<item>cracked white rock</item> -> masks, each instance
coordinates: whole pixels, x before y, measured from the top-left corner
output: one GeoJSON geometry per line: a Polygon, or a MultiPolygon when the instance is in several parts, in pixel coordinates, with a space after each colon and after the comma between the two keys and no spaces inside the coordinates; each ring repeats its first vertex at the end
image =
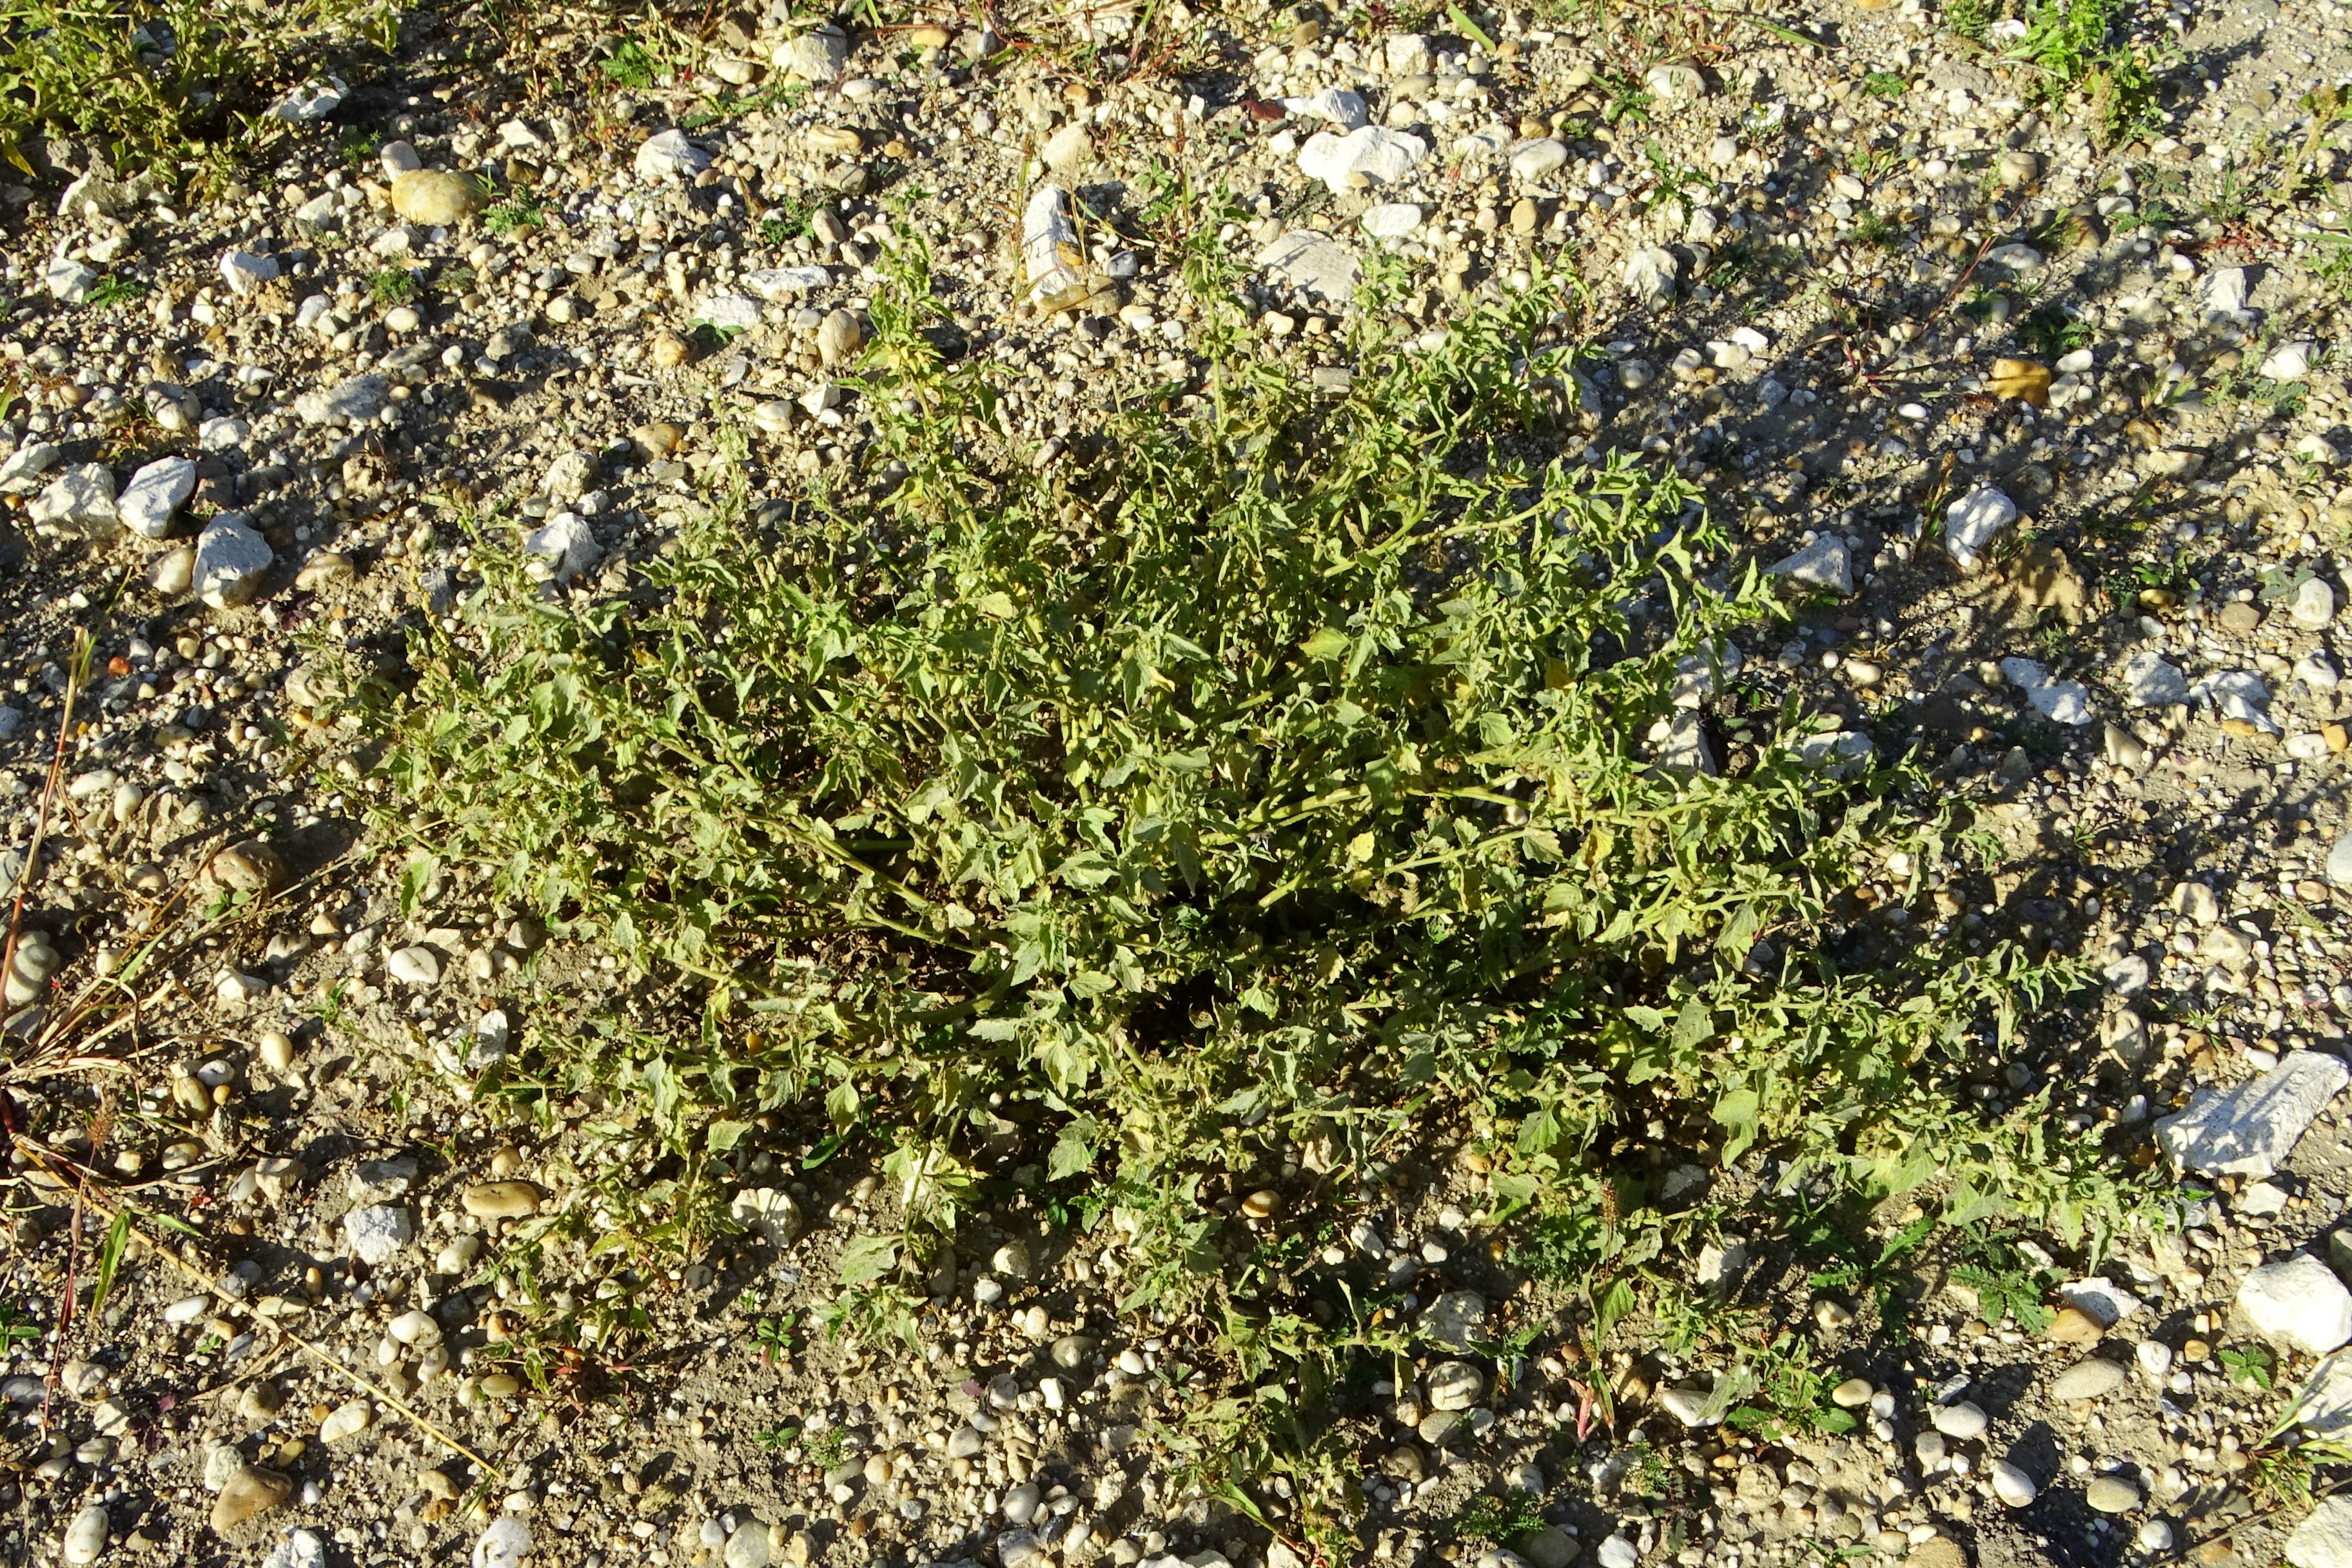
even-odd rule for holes
{"type": "Polygon", "coordinates": [[[343,1217],[346,1242],[353,1256],[372,1267],[386,1262],[415,1240],[415,1221],[405,1205],[381,1205],[356,1208],[343,1217]]]}
{"type": "Polygon", "coordinates": [[[642,181],[656,182],[667,179],[690,180],[711,164],[711,155],[693,144],[681,129],[672,128],[656,133],[641,143],[633,159],[634,171],[642,181]]]}
{"type": "Polygon", "coordinates": [[[1045,183],[1033,192],[1024,209],[1022,251],[1030,302],[1037,308],[1050,310],[1085,291],[1085,255],[1068,205],[1068,195],[1058,186],[1045,183]]]}
{"type": "Polygon", "coordinates": [[[2031,705],[2043,717],[2069,726],[2081,726],[2093,722],[2095,716],[2090,706],[2087,689],[2078,681],[2052,679],[2046,668],[2035,661],[2021,658],[2007,658],[1999,664],[2004,677],[2021,689],[2031,705]]]}
{"type": "Polygon", "coordinates": [[[1562,169],[1568,159],[1568,148],[1555,138],[1532,138],[1515,147],[1509,155],[1509,167],[1514,177],[1523,183],[1533,183],[1546,178],[1562,169]]]}
{"type": "Polygon", "coordinates": [[[1952,503],[1946,512],[1945,541],[1946,552],[1965,574],[1979,569],[1983,552],[2018,519],[2020,511],[2013,500],[1999,489],[1985,486],[1952,503]]]}
{"type": "Polygon", "coordinates": [[[1370,185],[1391,184],[1406,179],[1427,157],[1429,144],[1415,135],[1369,124],[1345,133],[1319,132],[1298,150],[1297,164],[1306,174],[1324,182],[1335,195],[1344,195],[1353,188],[1356,175],[1370,185]]]}
{"type": "Polygon", "coordinates": [[[490,1523],[477,1541],[471,1552],[471,1568],[518,1568],[532,1551],[533,1538],[523,1520],[512,1514],[504,1514],[490,1523]]]}
{"type": "Polygon", "coordinates": [[[251,295],[279,276],[279,265],[274,258],[232,249],[223,255],[219,262],[219,271],[231,294],[240,298],[251,295]]]}
{"type": "Polygon", "coordinates": [[[1686,707],[1655,721],[1646,733],[1660,769],[1670,773],[1716,775],[1720,771],[1698,714],[1686,707]]]}
{"type": "Polygon", "coordinates": [[[741,280],[744,287],[761,299],[771,302],[823,288],[831,280],[828,269],[823,266],[804,265],[793,267],[758,269],[744,275],[741,280]]]}
{"type": "Polygon", "coordinates": [[[129,530],[147,539],[160,539],[169,531],[175,512],[192,495],[196,482],[196,468],[193,459],[173,457],[157,459],[137,469],[114,504],[119,518],[129,530]]]}
{"type": "Polygon", "coordinates": [[[2158,1121],[2155,1131],[2159,1148],[2178,1167],[2201,1174],[2269,1176],[2285,1161],[2302,1134],[2352,1077],[2342,1059],[2312,1051],[2291,1051],[2272,1070],[2250,1081],[2226,1089],[2205,1089],[2196,1091],[2185,1110],[2158,1121]]]}
{"type": "Polygon", "coordinates": [[[0,493],[25,494],[39,487],[39,480],[56,465],[61,449],[53,443],[34,439],[16,448],[0,466],[0,493]]]}
{"type": "Polygon", "coordinates": [[[1654,306],[1662,306],[1672,301],[1675,296],[1679,274],[1679,261],[1672,251],[1658,246],[1639,249],[1627,260],[1622,274],[1625,288],[1637,300],[1654,306]]]}
{"type": "Polygon", "coordinates": [[[2284,732],[2269,713],[2270,691],[2260,675],[2251,670],[2217,671],[2194,684],[2189,690],[2192,702],[2210,706],[2221,719],[2243,721],[2273,736],[2284,732]]]}
{"type": "Polygon", "coordinates": [[[841,76],[849,52],[848,38],[837,28],[826,25],[803,33],[778,45],[771,56],[773,66],[786,76],[816,85],[831,83],[841,76]]]}
{"type": "Polygon", "coordinates": [[[2326,1498],[2295,1529],[2284,1546],[2283,1558],[2294,1568],[2352,1568],[2352,1497],[2338,1495],[2326,1498]]]}
{"type": "Polygon", "coordinates": [[[601,557],[601,548],[585,519],[571,511],[561,512],[526,538],[525,548],[530,561],[527,569],[536,580],[567,583],[591,569],[601,557]]]}
{"type": "Polygon", "coordinates": [[[1378,204],[1367,210],[1360,220],[1360,226],[1366,234],[1375,238],[1397,238],[1410,234],[1421,226],[1424,214],[1418,205],[1408,203],[1378,204]]]}
{"type": "Polygon", "coordinates": [[[257,594],[275,557],[268,542],[246,522],[243,513],[222,513],[205,525],[196,539],[192,582],[201,600],[215,609],[229,609],[247,603],[257,594]]]}
{"type": "Polygon", "coordinates": [[[48,262],[43,269],[43,284],[52,297],[63,303],[79,304],[85,302],[100,279],[98,272],[81,262],[59,257],[48,262]]]}
{"type": "Polygon", "coordinates": [[[2352,1339],[2352,1295],[2326,1263],[2305,1252],[2252,1270],[2242,1284],[2235,1298],[2237,1309],[2263,1337],[2281,1345],[2315,1355],[2325,1355],[2352,1339]]]}
{"type": "Polygon", "coordinates": [[[387,958],[387,973],[394,980],[412,986],[427,987],[436,984],[442,976],[440,960],[431,948],[421,945],[408,945],[396,950],[387,958]]]}
{"type": "Polygon", "coordinates": [[[1329,121],[1348,132],[1368,124],[1368,108],[1362,96],[1351,90],[1333,86],[1311,97],[1293,97],[1281,100],[1282,108],[1289,114],[1329,121]]]}
{"type": "Polygon", "coordinates": [[[384,375],[372,373],[350,377],[331,387],[299,395],[295,401],[295,412],[305,423],[318,425],[339,423],[360,424],[376,420],[390,400],[390,383],[384,375]]]}
{"type": "Polygon", "coordinates": [[[1326,235],[1311,230],[1291,230],[1277,237],[1258,255],[1259,265],[1282,282],[1306,295],[1343,306],[1352,300],[1361,270],[1354,249],[1326,235]]]}

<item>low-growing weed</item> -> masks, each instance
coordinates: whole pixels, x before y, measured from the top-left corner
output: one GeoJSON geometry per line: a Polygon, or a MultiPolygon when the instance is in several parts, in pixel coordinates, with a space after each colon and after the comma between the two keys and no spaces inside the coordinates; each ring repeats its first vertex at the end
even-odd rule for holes
{"type": "Polygon", "coordinates": [[[482,215],[481,222],[486,232],[498,237],[507,236],[524,228],[544,226],[546,220],[543,205],[536,194],[519,192],[508,199],[488,207],[482,215]]]}
{"type": "Polygon", "coordinates": [[[2089,97],[2103,136],[2110,143],[2125,141],[2155,121],[2155,77],[2147,58],[2126,38],[2116,36],[2135,12],[2126,0],[2038,0],[2025,16],[2026,26],[2009,56],[2030,66],[2039,74],[2042,97],[2054,106],[2078,92],[2089,97]]]}
{"type": "MultiPolygon", "coordinates": [[[[1688,483],[1662,464],[1571,457],[1574,280],[1557,278],[1464,312],[1434,347],[1360,311],[1352,391],[1329,399],[1234,344],[1194,395],[1179,389],[1082,438],[1083,461],[1048,462],[999,426],[989,364],[942,359],[926,254],[911,240],[891,254],[856,379],[877,433],[865,468],[822,492],[753,512],[740,462],[625,595],[545,592],[502,531],[470,518],[482,585],[413,645],[408,689],[374,692],[392,785],[375,826],[411,854],[407,897],[448,869],[631,967],[673,1010],[664,1028],[591,1018],[529,1032],[521,1059],[549,1081],[638,1108],[602,1204],[616,1246],[685,1245],[714,1224],[713,1170],[770,1118],[820,1151],[852,1140],[887,1179],[893,1218],[849,1246],[823,1328],[873,1342],[918,1339],[923,1300],[899,1282],[989,1191],[977,1135],[1003,1106],[1040,1155],[1047,1194],[1096,1194],[1092,1219],[1122,1234],[1122,1310],[1195,1315],[1216,1330],[1185,1452],[1208,1481],[1274,1457],[1320,1489],[1340,1473],[1322,1402],[1355,1356],[1394,1353],[1399,1340],[1343,1282],[1303,1306],[1319,1255],[1240,1237],[1211,1197],[1312,1146],[1338,1185],[1440,1126],[1478,1127],[1494,1210],[1526,1215],[1528,1256],[1587,1297],[1595,1342],[1633,1306],[1633,1279],[1690,1238],[1655,1187],[1659,1171],[1759,1166],[1769,1155],[1778,1191],[1883,1195],[1939,1179],[1955,1217],[2021,1215],[2091,1240],[2120,1216],[2116,1190],[2042,1103],[1989,1121],[1956,1086],[2073,972],[1906,937],[1902,957],[1876,969],[1829,956],[1830,910],[1864,864],[1898,846],[1932,869],[1953,825],[1899,768],[1834,777],[1778,746],[1737,777],[1660,768],[1651,727],[1674,722],[1677,665],[1777,612],[1688,483]]],[[[1771,1419],[1822,1428],[1801,1370],[1784,1353],[1759,1385],[1771,1419]]]]}
{"type": "Polygon", "coordinates": [[[1976,1293],[1983,1322],[1997,1327],[2005,1318],[2013,1320],[2021,1330],[2030,1334],[2042,1332],[2053,1319],[2042,1300],[2046,1272],[2019,1251],[2014,1244],[1997,1236],[1976,1238],[1964,1251],[1969,1259],[1951,1269],[1951,1279],[1976,1293]]]}
{"type": "Polygon", "coordinates": [[[143,280],[117,274],[109,274],[99,281],[89,291],[86,302],[93,308],[107,309],[132,302],[146,296],[150,288],[143,280]]]}
{"type": "Polygon", "coordinates": [[[389,8],[380,0],[0,0],[0,158],[29,173],[26,147],[52,130],[79,132],[110,143],[119,170],[127,174],[151,169],[176,181],[180,164],[246,136],[271,98],[297,83],[308,61],[331,37],[389,8]]]}
{"type": "Polygon", "coordinates": [[[415,298],[419,288],[415,274],[404,265],[394,263],[382,267],[370,275],[367,284],[370,298],[379,305],[391,306],[405,303],[415,298]]]}
{"type": "Polygon", "coordinates": [[[1482,1494],[1472,1500],[1455,1521],[1455,1533],[1463,1539],[1503,1545],[1513,1539],[1545,1528],[1540,1499],[1525,1492],[1515,1491],[1504,1496],[1482,1494]]]}

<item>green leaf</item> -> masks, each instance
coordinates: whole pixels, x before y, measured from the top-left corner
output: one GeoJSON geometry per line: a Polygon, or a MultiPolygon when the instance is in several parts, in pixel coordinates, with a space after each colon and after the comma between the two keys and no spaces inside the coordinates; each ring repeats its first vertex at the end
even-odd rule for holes
{"type": "Polygon", "coordinates": [[[888,1273],[898,1263],[900,1244],[898,1237],[860,1236],[851,1239],[843,1250],[838,1266],[838,1280],[846,1287],[868,1284],[888,1273]]]}
{"type": "Polygon", "coordinates": [[[1345,653],[1350,646],[1350,640],[1345,633],[1330,628],[1317,631],[1300,645],[1301,652],[1310,659],[1320,661],[1335,658],[1345,653]]]}
{"type": "Polygon", "coordinates": [[[1064,1126],[1048,1155],[1047,1176],[1050,1181],[1061,1181],[1083,1172],[1093,1163],[1096,1152],[1089,1140],[1092,1131],[1091,1120],[1083,1118],[1064,1126]]]}
{"type": "Polygon", "coordinates": [[[747,1121],[722,1120],[710,1121],[706,1132],[706,1146],[711,1153],[723,1153],[734,1149],[743,1137],[752,1130],[752,1124],[747,1121]]]}
{"type": "Polygon", "coordinates": [[[1712,1119],[1726,1129],[1721,1161],[1727,1168],[1750,1148],[1758,1133],[1761,1100],[1753,1089],[1740,1089],[1727,1092],[1718,1099],[1712,1111],[1712,1119]]]}

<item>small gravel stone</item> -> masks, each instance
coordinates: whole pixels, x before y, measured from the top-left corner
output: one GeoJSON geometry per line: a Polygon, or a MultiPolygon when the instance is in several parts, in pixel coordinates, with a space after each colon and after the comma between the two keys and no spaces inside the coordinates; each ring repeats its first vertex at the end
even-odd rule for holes
{"type": "Polygon", "coordinates": [[[1937,1432],[1955,1441],[1972,1441],[1981,1436],[1988,1428],[1989,1419],[1982,1408],[1972,1402],[1963,1402],[1936,1407],[1929,1417],[1937,1432]]]}
{"type": "Polygon", "coordinates": [[[1996,1497],[2004,1504],[2014,1509],[2021,1509],[2032,1503],[2039,1494],[2039,1486],[2023,1469],[2006,1459],[1995,1459],[1990,1468],[1990,1481],[1996,1497]]]}
{"type": "Polygon", "coordinates": [[[278,1509],[293,1494],[292,1479],[277,1470],[247,1465],[230,1476],[212,1505],[208,1521],[214,1532],[226,1535],[246,1523],[278,1509]]]}
{"type": "Polygon", "coordinates": [[[2094,1510],[2107,1514],[2123,1514],[2136,1510],[2142,1501],[2140,1491],[2132,1482],[2119,1476],[2104,1475],[2094,1478],[2085,1488],[2085,1501],[2094,1510]]]}
{"type": "Polygon", "coordinates": [[[407,1207],[395,1205],[378,1205],[355,1209],[344,1216],[343,1224],[347,1243],[353,1256],[372,1267],[384,1263],[409,1245],[415,1236],[415,1222],[407,1207]]]}
{"type": "Polygon", "coordinates": [[[2058,1375],[2051,1386],[2052,1397],[2063,1402],[2077,1403],[2098,1399],[2114,1391],[2126,1381],[2126,1371],[2120,1363],[2102,1358],[2094,1358],[2075,1364],[2058,1375]]]}
{"type": "Polygon", "coordinates": [[[229,609],[249,603],[258,593],[275,558],[268,542],[246,523],[243,513],[222,513],[206,525],[197,537],[193,564],[193,584],[204,603],[215,609],[229,609]]]}

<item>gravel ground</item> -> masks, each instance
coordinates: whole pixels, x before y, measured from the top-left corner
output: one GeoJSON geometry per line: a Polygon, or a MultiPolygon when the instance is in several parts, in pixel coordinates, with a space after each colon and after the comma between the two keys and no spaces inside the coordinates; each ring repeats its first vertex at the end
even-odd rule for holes
{"type": "MultiPolygon", "coordinates": [[[[1909,921],[2090,959],[2110,994],[2096,1017],[2050,1020],[1978,1088],[2105,1133],[2119,1174],[2163,1162],[2191,1178],[2168,1226],[1976,1255],[1949,1235],[1829,1274],[1725,1237],[1685,1293],[1758,1348],[1801,1344],[1844,1418],[1769,1432],[1720,1424],[1721,1342],[1655,1315],[1641,1353],[1582,1361],[1560,1292],[1502,1243],[1475,1158],[1446,1152],[1323,1205],[1300,1265],[1391,1287],[1438,1348],[1355,1393],[1352,1560],[1776,1565],[1843,1555],[1928,1564],[2352,1563],[2352,1501],[2315,1505],[2271,1430],[2309,1379],[2308,1432],[2352,1427],[2345,1205],[2352,1190],[2345,663],[2352,636],[2352,404],[2342,350],[2352,153],[2305,95],[2352,79],[2352,9],[2318,0],[2152,6],[2132,23],[2162,82],[2156,118],[2111,142],[2089,101],[2042,103],[2002,26],[1971,44],[1950,14],[1913,1],[1786,15],[1819,45],[1698,9],[1365,21],[1235,5],[969,17],[850,35],[742,12],[714,24],[698,72],[604,80],[613,22],[548,8],[514,31],[411,18],[396,69],[307,97],[245,186],[199,205],[60,141],[9,189],[0,692],[1,879],[24,879],[79,625],[109,603],[9,976],[0,1560],[21,1563],[884,1563],[1300,1564],[1314,1557],[1281,1478],[1246,1507],[1199,1487],[1201,1331],[1119,1311],[1120,1237],[1056,1226],[1024,1193],[1022,1129],[1004,1123],[1004,1197],[932,1273],[917,1344],[832,1338],[817,1326],[845,1240],[887,1223],[888,1193],[785,1138],[748,1140],[725,1180],[738,1227],[673,1268],[641,1262],[651,1132],[592,1087],[526,1084],[534,1033],[592,1028],[629,1005],[619,973],[435,877],[418,888],[361,824],[374,758],[338,701],[477,581],[453,502],[482,504],[576,601],[619,595],[731,464],[761,496],[855,471],[866,418],[846,375],[894,233],[921,233],[961,352],[1002,369],[1006,430],[1050,444],[1204,364],[1187,256],[1238,269],[1258,351],[1339,393],[1355,284],[1434,334],[1463,300],[1565,267],[1582,279],[1584,439],[1674,464],[1801,598],[1794,623],[1745,648],[1678,760],[1738,768],[1750,715],[1801,693],[1851,748],[1916,756],[1990,832],[1985,873],[1920,891],[1909,921]]],[[[1281,1231],[1289,1182],[1235,1211],[1281,1231]]]]}

